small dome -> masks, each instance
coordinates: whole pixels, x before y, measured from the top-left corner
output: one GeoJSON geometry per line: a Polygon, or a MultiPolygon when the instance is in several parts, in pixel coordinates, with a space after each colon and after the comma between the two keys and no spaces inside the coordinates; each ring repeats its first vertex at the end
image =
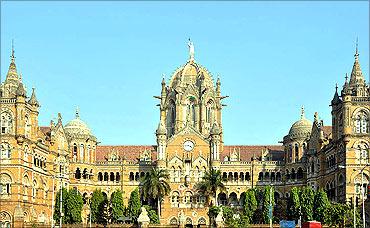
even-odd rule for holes
{"type": "Polygon", "coordinates": [[[295,138],[306,137],[310,135],[311,134],[312,126],[312,122],[305,118],[304,113],[304,108],[302,107],[301,119],[297,121],[291,126],[288,136],[292,137],[290,138],[295,138]]]}
{"type": "Polygon", "coordinates": [[[88,136],[92,136],[94,137],[88,125],[79,118],[79,113],[77,109],[76,111],[76,117],[64,126],[64,127],[66,134],[70,136],[75,135],[88,136]]]}

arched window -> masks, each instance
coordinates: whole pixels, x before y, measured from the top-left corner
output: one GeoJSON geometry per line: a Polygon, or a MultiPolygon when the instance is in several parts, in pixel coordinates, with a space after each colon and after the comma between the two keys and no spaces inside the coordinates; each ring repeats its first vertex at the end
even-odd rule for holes
{"type": "Polygon", "coordinates": [[[206,109],[206,122],[210,124],[210,127],[213,122],[213,115],[214,105],[212,100],[210,100],[207,102],[206,109]]]}
{"type": "Polygon", "coordinates": [[[174,207],[178,207],[179,205],[179,193],[176,191],[174,191],[171,196],[171,206],[174,207]]]}
{"type": "Polygon", "coordinates": [[[108,173],[106,171],[104,174],[104,181],[108,181],[108,173]]]}
{"type": "Polygon", "coordinates": [[[295,161],[297,162],[299,158],[299,149],[298,144],[295,144],[295,161]]]}
{"type": "Polygon", "coordinates": [[[98,175],[98,181],[102,181],[103,180],[103,176],[101,172],[99,172],[98,175]]]}
{"type": "Polygon", "coordinates": [[[82,174],[83,178],[84,179],[88,179],[88,172],[86,168],[83,170],[83,176],[82,174]]]}
{"type": "Polygon", "coordinates": [[[172,219],[171,217],[170,224],[173,225],[178,225],[178,223],[177,218],[173,217],[172,219]]]}
{"type": "Polygon", "coordinates": [[[288,154],[288,159],[287,157],[288,161],[288,162],[292,162],[292,154],[293,148],[292,150],[292,145],[289,145],[288,154]]]}
{"type": "Polygon", "coordinates": [[[77,146],[75,142],[73,145],[73,160],[76,161],[77,155],[77,146]]]}
{"type": "Polygon", "coordinates": [[[184,202],[186,204],[191,204],[192,202],[192,193],[190,191],[186,191],[185,193],[184,202]]]}
{"type": "Polygon", "coordinates": [[[120,180],[120,173],[118,172],[116,172],[116,181],[119,182],[120,180]]]}
{"type": "Polygon", "coordinates": [[[28,115],[26,115],[25,118],[25,137],[28,138],[31,136],[31,123],[30,119],[28,115]]]}
{"type": "Polygon", "coordinates": [[[129,180],[132,181],[134,181],[134,173],[132,172],[130,172],[129,176],[129,180]]]}
{"type": "Polygon", "coordinates": [[[11,115],[7,112],[3,112],[1,115],[1,130],[1,134],[10,134],[12,133],[13,119],[11,115]]]}
{"type": "Polygon", "coordinates": [[[196,123],[196,118],[195,103],[195,99],[194,97],[190,97],[188,101],[187,110],[187,117],[190,122],[191,120],[191,124],[195,127],[196,123]]]}
{"type": "Polygon", "coordinates": [[[75,177],[76,179],[80,179],[81,177],[81,172],[79,168],[77,168],[75,173],[75,177]]]}
{"type": "Polygon", "coordinates": [[[11,157],[11,148],[10,144],[6,143],[2,143],[1,146],[1,159],[10,159],[11,157]]]}
{"type": "Polygon", "coordinates": [[[263,181],[263,172],[260,172],[258,176],[258,181],[263,181]]]}
{"type": "Polygon", "coordinates": [[[3,195],[10,195],[11,193],[11,185],[12,181],[10,176],[8,174],[2,173],[0,179],[0,194],[3,195]]]}
{"type": "Polygon", "coordinates": [[[84,161],[84,145],[82,144],[80,144],[80,160],[79,158],[80,162],[82,162],[84,161]]]}
{"type": "Polygon", "coordinates": [[[113,172],[110,172],[110,181],[114,181],[115,180],[115,176],[113,172]]]}
{"type": "Polygon", "coordinates": [[[356,162],[361,164],[365,164],[369,163],[369,146],[364,143],[360,143],[355,150],[356,162]]]}
{"type": "Polygon", "coordinates": [[[362,111],[355,115],[355,125],[354,123],[355,129],[355,133],[369,133],[369,119],[366,113],[362,111]]]}

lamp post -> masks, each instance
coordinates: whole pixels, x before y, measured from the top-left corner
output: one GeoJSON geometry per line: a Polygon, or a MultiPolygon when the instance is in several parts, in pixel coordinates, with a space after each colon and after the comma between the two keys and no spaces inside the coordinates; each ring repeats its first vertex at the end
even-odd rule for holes
{"type": "Polygon", "coordinates": [[[271,185],[270,188],[270,203],[269,207],[270,205],[269,210],[270,224],[270,228],[274,227],[273,226],[272,224],[273,212],[273,204],[272,199],[273,189],[273,185],[271,185]]]}

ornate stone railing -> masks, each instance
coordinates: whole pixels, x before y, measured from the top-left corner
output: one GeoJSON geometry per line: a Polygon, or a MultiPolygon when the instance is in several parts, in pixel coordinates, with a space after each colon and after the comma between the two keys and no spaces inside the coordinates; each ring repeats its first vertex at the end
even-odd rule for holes
{"type": "Polygon", "coordinates": [[[370,102],[370,97],[353,97],[350,99],[354,102],[370,102]]]}
{"type": "Polygon", "coordinates": [[[15,103],[16,102],[16,98],[1,98],[0,101],[0,103],[6,104],[11,103],[15,103]]]}

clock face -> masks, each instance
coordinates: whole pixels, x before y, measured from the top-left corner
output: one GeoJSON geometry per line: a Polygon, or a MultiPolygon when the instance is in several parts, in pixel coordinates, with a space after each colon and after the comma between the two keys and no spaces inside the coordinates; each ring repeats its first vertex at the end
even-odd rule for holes
{"type": "Polygon", "coordinates": [[[190,151],[194,149],[194,143],[192,141],[188,140],[184,142],[183,147],[185,151],[190,151]]]}

